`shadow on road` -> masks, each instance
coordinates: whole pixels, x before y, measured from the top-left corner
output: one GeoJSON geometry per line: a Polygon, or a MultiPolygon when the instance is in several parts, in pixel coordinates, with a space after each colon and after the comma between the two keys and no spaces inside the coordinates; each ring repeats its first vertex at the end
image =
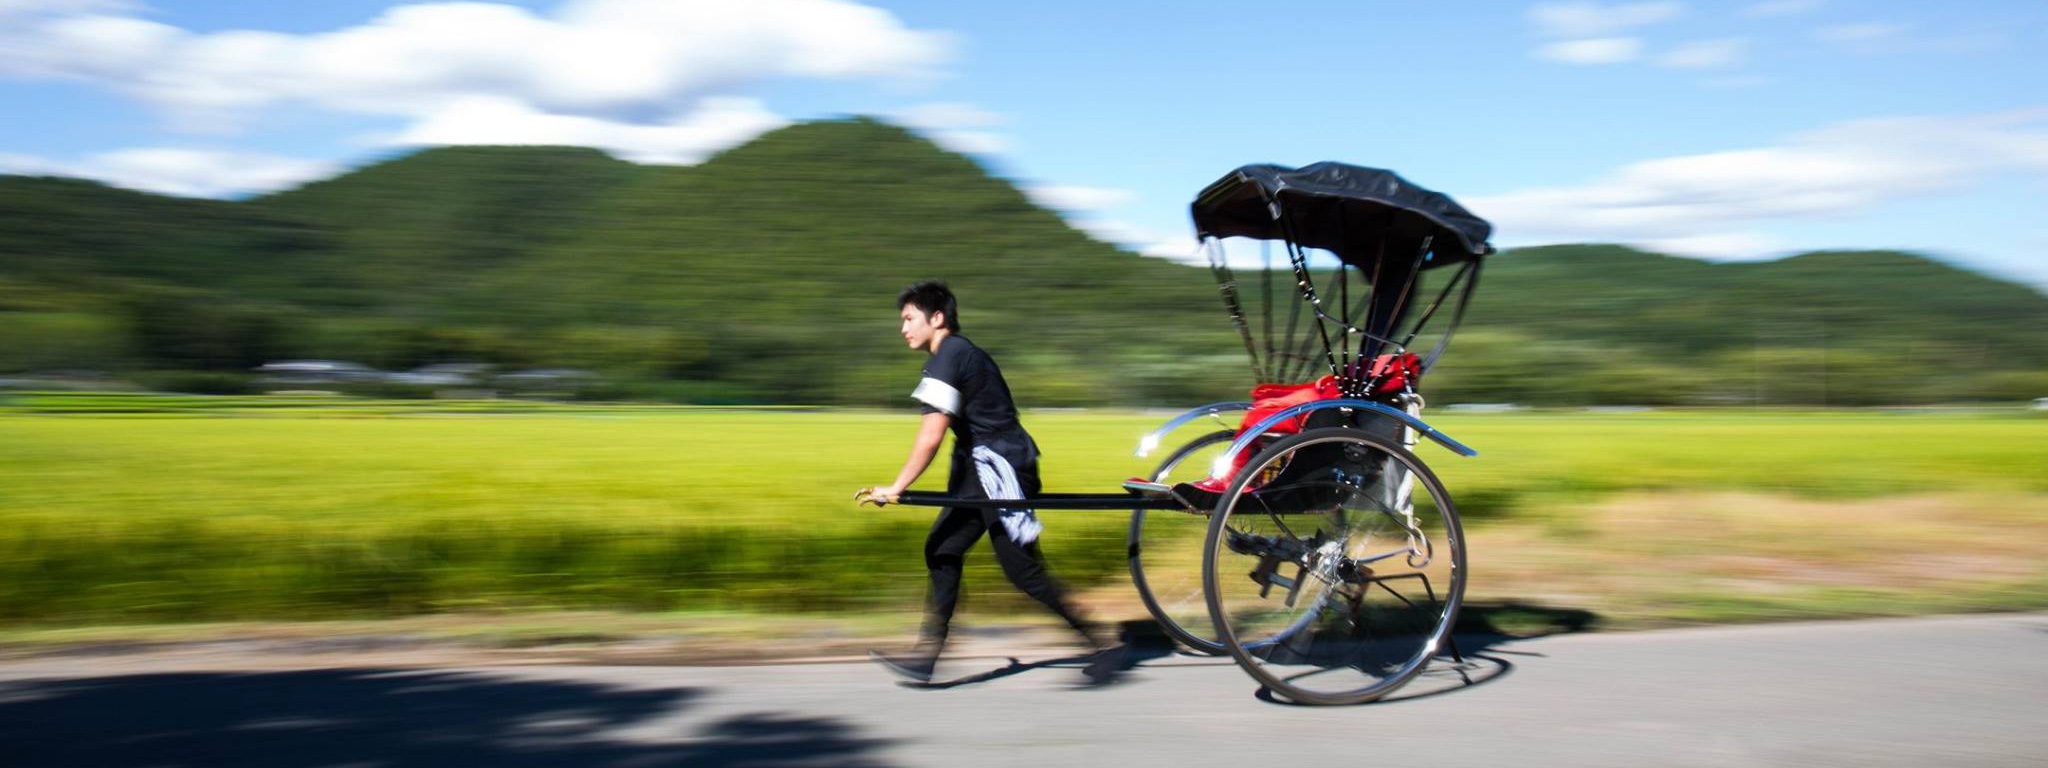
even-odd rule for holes
{"type": "MultiPolygon", "coordinates": [[[[1384,705],[1460,692],[1504,678],[1515,668],[1515,663],[1502,656],[1542,657],[1538,654],[1512,650],[1502,646],[1539,637],[1585,631],[1599,626],[1599,615],[1583,609],[1548,607],[1514,600],[1467,602],[1461,608],[1452,638],[1459,658],[1447,652],[1434,659],[1422,672],[1392,694],[1367,704],[1384,705]]],[[[1254,696],[1267,703],[1296,706],[1262,686],[1254,696]]]]}
{"type": "Polygon", "coordinates": [[[777,713],[738,715],[688,727],[676,721],[705,696],[701,689],[632,690],[597,684],[511,679],[487,674],[362,669],[253,673],[186,673],[0,682],[0,763],[22,767],[271,766],[279,768],[354,765],[406,768],[452,767],[730,765],[790,768],[887,765],[874,754],[889,742],[860,736],[849,724],[832,719],[777,713]],[[616,731],[634,728],[631,740],[616,731]]]}
{"type": "Polygon", "coordinates": [[[1507,641],[1591,630],[1598,627],[1601,620],[1597,613],[1583,609],[1553,607],[1512,600],[1495,601],[1468,601],[1461,607],[1456,630],[1460,637],[1470,634],[1503,638],[1507,641]]]}
{"type": "Polygon", "coordinates": [[[1396,692],[1373,703],[1388,704],[1425,698],[1465,690],[1504,678],[1514,669],[1515,664],[1502,655],[1537,656],[1542,655],[1510,650],[1501,647],[1514,642],[1552,635],[1585,631],[1596,627],[1600,620],[1597,614],[1583,609],[1551,607],[1511,600],[1466,602],[1461,608],[1453,637],[1463,662],[1447,657],[1440,659],[1396,692]]]}
{"type": "MultiPolygon", "coordinates": [[[[1599,624],[1598,614],[1582,609],[1552,607],[1510,600],[1469,602],[1462,607],[1453,637],[1462,660],[1445,654],[1397,692],[1374,703],[1389,703],[1419,699],[1464,690],[1505,677],[1515,666],[1502,655],[1534,655],[1500,648],[1516,641],[1592,629],[1599,624]]],[[[929,690],[942,690],[985,683],[1037,670],[1058,669],[1078,670],[1092,661],[1090,655],[1075,655],[1027,663],[1010,656],[1003,666],[928,683],[903,683],[907,687],[929,690]]],[[[1116,679],[1151,660],[1176,656],[1175,642],[1149,620],[1123,622],[1121,632],[1125,647],[1116,679]]],[[[1288,704],[1262,688],[1256,696],[1272,703],[1288,704]]],[[[1218,663],[1230,663],[1226,656],[1218,663]]]]}
{"type": "MultiPolygon", "coordinates": [[[[1114,679],[1121,679],[1123,674],[1141,665],[1147,660],[1172,656],[1175,652],[1174,642],[1150,620],[1124,621],[1119,626],[1119,634],[1123,647],[1112,660],[1114,679]]],[[[1015,657],[1008,657],[1004,666],[949,679],[935,680],[929,683],[902,683],[906,687],[928,690],[942,690],[988,682],[1040,669],[1062,669],[1081,670],[1098,658],[1090,652],[1026,663],[1015,657]]],[[[1077,688],[1103,686],[1082,684],[1077,682],[1077,688]]]]}

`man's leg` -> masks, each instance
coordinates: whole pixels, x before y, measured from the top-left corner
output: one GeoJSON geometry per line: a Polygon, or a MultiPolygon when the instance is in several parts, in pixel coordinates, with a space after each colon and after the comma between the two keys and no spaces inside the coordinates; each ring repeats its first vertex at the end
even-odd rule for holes
{"type": "Polygon", "coordinates": [[[1010,581],[1021,591],[1049,609],[1087,639],[1091,645],[1100,645],[1103,641],[1095,637],[1088,622],[1084,620],[1066,599],[1063,589],[1049,572],[1036,542],[1018,545],[1003,526],[994,520],[996,511],[989,511],[987,522],[991,544],[999,564],[1010,581]]]}
{"type": "Polygon", "coordinates": [[[1048,572],[1036,541],[1021,545],[1014,542],[1004,526],[992,521],[989,525],[990,541],[999,563],[1014,585],[1051,610],[1079,634],[1093,653],[1092,660],[1083,668],[1083,673],[1095,686],[1113,683],[1127,667],[1127,647],[1120,645],[1121,638],[1094,626],[1083,618],[1067,600],[1061,588],[1048,572]]]}
{"type": "Polygon", "coordinates": [[[938,517],[925,543],[924,555],[929,581],[924,621],[920,634],[920,645],[930,645],[934,654],[943,646],[949,633],[950,620],[956,609],[964,566],[964,555],[983,534],[985,523],[980,513],[974,509],[946,508],[938,517]]]}
{"type": "Polygon", "coordinates": [[[925,557],[929,580],[926,611],[917,644],[907,653],[884,653],[870,650],[869,657],[897,674],[920,682],[929,681],[948,635],[951,617],[957,604],[965,553],[982,534],[984,525],[977,510],[946,508],[936,519],[925,544],[925,557]]]}
{"type": "MultiPolygon", "coordinates": [[[[1013,585],[1054,612],[1094,645],[1098,644],[1087,624],[1065,599],[1062,589],[1048,572],[1036,540],[1043,527],[1030,510],[984,510],[982,517],[998,561],[1013,585]]],[[[987,496],[994,499],[1024,499],[1036,494],[1040,488],[1035,461],[1030,461],[1028,452],[1012,450],[1013,455],[1022,454],[1021,465],[1013,463],[1011,458],[987,446],[977,446],[972,453],[976,472],[987,496]]]]}

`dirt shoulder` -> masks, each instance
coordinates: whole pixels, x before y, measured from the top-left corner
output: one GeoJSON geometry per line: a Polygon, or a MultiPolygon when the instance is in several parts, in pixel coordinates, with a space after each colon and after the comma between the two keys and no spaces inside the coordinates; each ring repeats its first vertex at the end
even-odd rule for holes
{"type": "MultiPolygon", "coordinates": [[[[1463,628],[1519,635],[1785,621],[2048,609],[2048,496],[1929,495],[1872,499],[1818,500],[1759,494],[1627,494],[1585,503],[1559,502],[1468,527],[1471,573],[1463,628]]],[[[272,668],[561,664],[720,665],[860,659],[869,648],[892,648],[907,641],[918,622],[914,611],[900,610],[845,615],[655,614],[588,612],[441,615],[355,621],[0,628],[0,660],[115,667],[272,668]]],[[[962,657],[1053,652],[1072,647],[1072,637],[1041,615],[980,615],[970,610],[959,621],[953,653],[962,657]]],[[[1118,579],[1077,595],[1090,614],[1149,642],[1159,640],[1128,580],[1118,579]]],[[[970,586],[985,591],[1008,589],[994,582],[970,586]]]]}
{"type": "MultiPolygon", "coordinates": [[[[772,617],[739,615],[684,615],[565,612],[506,616],[449,615],[378,620],[292,623],[273,622],[16,629],[0,632],[0,662],[90,666],[94,668],[291,669],[367,666],[448,666],[566,664],[637,665],[729,665],[861,660],[869,648],[893,649],[906,642],[915,628],[915,616],[772,617]]],[[[960,657],[1052,652],[1072,647],[1071,635],[1036,617],[993,618],[958,625],[951,653],[960,657]]]]}

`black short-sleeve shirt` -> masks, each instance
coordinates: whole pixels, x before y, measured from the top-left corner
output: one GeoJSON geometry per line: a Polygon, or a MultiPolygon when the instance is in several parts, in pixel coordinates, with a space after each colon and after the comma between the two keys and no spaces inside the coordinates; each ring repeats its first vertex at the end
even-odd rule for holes
{"type": "Polygon", "coordinates": [[[949,335],[941,341],[937,350],[924,365],[921,380],[911,395],[923,404],[924,413],[944,412],[953,417],[952,428],[955,435],[955,453],[966,454],[976,445],[988,445],[1014,462],[1035,460],[1035,447],[1019,421],[1016,406],[1000,370],[989,355],[961,335],[949,335]],[[1013,451],[1028,451],[1028,455],[1015,455],[1013,451]]]}

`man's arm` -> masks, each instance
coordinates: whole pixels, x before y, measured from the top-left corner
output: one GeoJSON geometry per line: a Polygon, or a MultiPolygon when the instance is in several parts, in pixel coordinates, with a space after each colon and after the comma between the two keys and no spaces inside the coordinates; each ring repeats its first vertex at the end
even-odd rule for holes
{"type": "Polygon", "coordinates": [[[951,418],[947,413],[935,411],[924,415],[919,430],[904,464],[894,483],[888,486],[872,488],[867,491],[870,498],[882,503],[891,503],[896,501],[907,487],[916,481],[932,462],[950,426],[951,418]]]}

